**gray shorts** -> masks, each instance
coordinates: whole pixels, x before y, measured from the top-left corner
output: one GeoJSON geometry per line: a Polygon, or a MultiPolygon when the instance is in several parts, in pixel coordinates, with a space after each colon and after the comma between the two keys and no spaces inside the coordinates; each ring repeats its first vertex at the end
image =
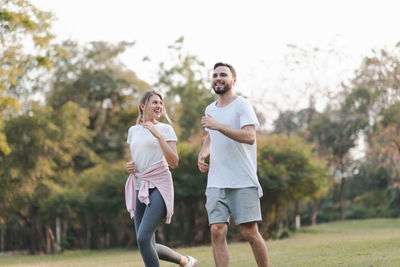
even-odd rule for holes
{"type": "Polygon", "coordinates": [[[232,215],[236,226],[237,225],[249,222],[260,221],[262,220],[260,202],[258,195],[258,189],[255,187],[249,187],[245,188],[206,188],[206,207],[208,215],[209,224],[222,223],[229,223],[230,214],[232,215]]]}

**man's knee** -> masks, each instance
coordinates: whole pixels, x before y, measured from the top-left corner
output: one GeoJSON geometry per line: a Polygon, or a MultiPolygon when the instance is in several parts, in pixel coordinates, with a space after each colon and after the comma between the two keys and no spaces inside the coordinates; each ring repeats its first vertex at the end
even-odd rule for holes
{"type": "Polygon", "coordinates": [[[256,222],[251,222],[249,223],[245,223],[240,225],[240,232],[243,237],[244,238],[248,241],[251,242],[256,239],[258,238],[259,234],[258,227],[256,222]]]}
{"type": "Polygon", "coordinates": [[[211,234],[213,240],[221,239],[225,239],[227,232],[227,225],[224,223],[218,223],[216,224],[212,224],[210,228],[211,234]]]}

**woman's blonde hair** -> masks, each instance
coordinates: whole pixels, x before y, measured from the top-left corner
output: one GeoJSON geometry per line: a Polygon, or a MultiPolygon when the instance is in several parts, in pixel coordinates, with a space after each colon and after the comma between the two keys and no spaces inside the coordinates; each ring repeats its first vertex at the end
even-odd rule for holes
{"type": "Polygon", "coordinates": [[[146,108],[146,106],[149,100],[153,95],[157,95],[161,100],[163,104],[163,109],[162,113],[169,123],[171,123],[171,121],[169,117],[165,108],[163,99],[162,94],[154,90],[148,90],[143,93],[139,101],[138,107],[139,113],[136,123],[137,124],[143,123],[143,111],[141,108],[142,103],[146,108]]]}

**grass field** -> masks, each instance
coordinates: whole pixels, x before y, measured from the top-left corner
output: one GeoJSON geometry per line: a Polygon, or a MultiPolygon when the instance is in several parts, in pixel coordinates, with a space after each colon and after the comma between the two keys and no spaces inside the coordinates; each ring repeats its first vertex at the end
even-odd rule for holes
{"type": "MultiPolygon", "coordinates": [[[[375,267],[400,266],[400,219],[373,219],[367,220],[337,222],[310,227],[306,227],[292,235],[288,239],[267,241],[269,252],[270,263],[271,267],[286,266],[305,266],[309,267],[316,266],[352,266],[375,267]]],[[[12,256],[4,255],[0,256],[0,266],[36,266],[40,267],[55,266],[65,267],[70,266],[76,267],[85,266],[119,266],[142,267],[143,263],[137,250],[112,249],[101,251],[67,251],[60,255],[30,256],[12,256]]],[[[232,267],[247,267],[256,266],[250,247],[247,243],[231,243],[229,247],[232,267]]],[[[199,261],[199,267],[205,267],[214,266],[211,247],[203,246],[204,247],[181,248],[176,249],[179,253],[194,255],[199,261]]],[[[177,266],[174,264],[161,262],[161,266],[177,266]]]]}

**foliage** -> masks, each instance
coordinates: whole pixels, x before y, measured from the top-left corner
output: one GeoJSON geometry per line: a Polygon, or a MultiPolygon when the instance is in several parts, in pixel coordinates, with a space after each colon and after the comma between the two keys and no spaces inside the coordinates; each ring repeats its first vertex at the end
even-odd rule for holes
{"type": "MultiPolygon", "coordinates": [[[[7,121],[5,130],[12,152],[7,156],[1,156],[2,169],[1,174],[1,181],[2,217],[15,216],[32,231],[30,238],[30,248],[32,253],[35,249],[35,232],[40,235],[38,214],[40,209],[40,202],[55,190],[59,190],[67,182],[62,179],[80,170],[81,163],[78,159],[83,155],[89,165],[98,162],[97,156],[86,145],[91,139],[90,133],[87,129],[88,120],[86,111],[80,108],[74,103],[68,102],[58,110],[54,110],[50,107],[36,106],[25,114],[7,121]]],[[[37,245],[41,245],[40,241],[37,245]]]]}
{"type": "Polygon", "coordinates": [[[371,205],[375,208],[382,207],[378,213],[384,212],[385,216],[391,217],[400,215],[400,182],[399,178],[400,172],[400,168],[399,164],[400,158],[400,149],[399,145],[400,131],[397,121],[400,117],[398,110],[398,103],[382,111],[382,117],[381,121],[375,124],[368,137],[368,146],[365,158],[358,169],[356,174],[353,176],[353,180],[359,182],[363,186],[357,186],[358,190],[351,190],[351,199],[356,199],[364,205],[371,205]]]}
{"type": "Polygon", "coordinates": [[[365,154],[358,167],[355,168],[355,173],[348,182],[352,184],[358,183],[356,187],[349,188],[348,197],[351,202],[350,210],[348,216],[353,218],[379,215],[393,217],[400,215],[400,199],[399,166],[398,166],[400,151],[399,140],[399,123],[400,119],[399,104],[399,88],[398,84],[400,65],[399,42],[393,49],[383,48],[379,50],[373,50],[371,54],[365,58],[356,73],[356,77],[352,81],[352,85],[363,89],[363,95],[368,97],[358,97],[358,99],[364,99],[364,115],[369,122],[369,126],[365,132],[366,145],[365,154]]]}
{"type": "Polygon", "coordinates": [[[307,198],[319,193],[319,190],[327,183],[327,171],[323,162],[318,162],[314,156],[312,156],[310,147],[301,139],[295,136],[289,137],[277,135],[276,134],[259,141],[258,156],[258,173],[262,186],[267,190],[266,195],[270,195],[279,194],[279,198],[283,201],[296,200],[307,198]]]}
{"type": "Polygon", "coordinates": [[[20,101],[15,97],[32,92],[31,83],[36,76],[32,73],[40,73],[40,71],[47,71],[51,66],[52,57],[57,53],[56,47],[51,46],[51,41],[54,37],[50,31],[50,24],[52,20],[51,14],[41,11],[25,0],[1,0],[0,3],[0,153],[9,154],[11,151],[7,143],[7,140],[3,131],[4,125],[3,119],[21,108],[20,101]],[[32,49],[25,49],[29,47],[32,49]]]}
{"type": "Polygon", "coordinates": [[[181,140],[186,140],[196,134],[201,130],[201,126],[200,122],[201,118],[204,114],[205,107],[214,100],[208,85],[210,82],[208,77],[204,77],[204,63],[191,54],[183,55],[183,37],[181,37],[169,48],[176,54],[174,58],[178,60],[171,66],[162,62],[158,73],[159,79],[155,86],[162,91],[166,91],[169,102],[173,104],[169,111],[179,122],[179,128],[177,131],[181,140]]]}
{"type": "MultiPolygon", "coordinates": [[[[127,175],[123,165],[130,155],[125,141],[129,126],[133,125],[138,113],[137,101],[142,92],[152,88],[147,82],[140,79],[119,60],[120,55],[133,46],[135,42],[122,42],[115,44],[95,41],[81,46],[72,40],[55,45],[50,29],[52,18],[51,14],[38,10],[26,0],[0,0],[0,199],[0,228],[1,250],[29,249],[30,253],[54,253],[58,240],[63,249],[77,248],[96,249],[121,246],[135,247],[135,233],[124,203],[124,185],[127,175]],[[45,93],[46,103],[28,101],[35,92],[45,93]]],[[[319,94],[329,91],[318,78],[305,84],[310,107],[299,110],[282,110],[275,122],[272,136],[262,131],[258,131],[258,174],[264,193],[261,203],[264,221],[259,224],[264,237],[278,236],[291,226],[295,214],[304,220],[336,221],[338,208],[343,218],[397,217],[400,213],[400,163],[399,44],[394,48],[375,51],[365,58],[350,85],[321,112],[316,111],[314,96],[307,93],[310,89],[319,94]],[[364,137],[365,153],[359,161],[355,161],[351,152],[360,140],[364,137]]],[[[197,155],[205,135],[199,123],[205,108],[214,98],[209,88],[210,81],[204,63],[195,56],[183,51],[183,36],[169,47],[172,58],[170,63],[161,62],[155,87],[165,94],[166,105],[179,138],[177,148],[180,159],[178,168],[172,170],[175,189],[175,213],[171,225],[161,225],[157,233],[158,240],[173,245],[193,245],[209,243],[210,237],[205,206],[206,175],[197,170],[197,155]]],[[[293,46],[295,59],[319,56],[320,50],[309,51],[293,46]]],[[[236,240],[237,232],[229,231],[228,240],[236,240]]]]}
{"type": "Polygon", "coordinates": [[[125,145],[124,140],[130,125],[134,124],[134,120],[137,116],[136,98],[144,91],[150,88],[148,84],[138,78],[134,72],[129,70],[118,60],[118,56],[134,43],[121,42],[117,45],[113,45],[103,42],[93,42],[84,47],[79,47],[76,42],[66,41],[61,46],[66,54],[55,61],[54,74],[51,83],[51,89],[47,95],[47,103],[56,108],[68,101],[72,101],[89,111],[89,123],[88,128],[95,134],[91,146],[94,151],[103,158],[109,160],[119,160],[125,156],[125,145]]]}
{"type": "Polygon", "coordinates": [[[340,109],[335,109],[328,107],[317,119],[312,122],[310,127],[311,135],[318,143],[321,149],[325,151],[325,154],[329,154],[332,155],[331,161],[333,162],[340,171],[344,172],[345,168],[343,160],[348,154],[351,148],[355,147],[358,138],[360,133],[368,124],[368,107],[370,103],[370,96],[368,90],[362,88],[358,88],[346,94],[345,98],[340,107],[340,109]]]}
{"type": "Polygon", "coordinates": [[[297,201],[308,201],[321,197],[325,192],[328,180],[328,174],[326,164],[318,160],[312,155],[310,146],[299,137],[292,136],[272,135],[268,137],[259,138],[258,145],[258,176],[265,195],[262,199],[264,207],[269,213],[271,217],[275,216],[275,224],[280,221],[279,209],[273,213],[272,207],[287,207],[288,204],[297,201]]]}
{"type": "Polygon", "coordinates": [[[179,156],[179,167],[172,171],[174,183],[175,195],[175,215],[172,223],[173,231],[172,240],[179,239],[184,243],[175,241],[178,245],[185,245],[202,244],[206,241],[209,241],[209,236],[207,214],[205,210],[205,193],[207,178],[207,174],[199,171],[197,167],[197,155],[200,150],[202,143],[201,133],[186,141],[179,142],[177,147],[179,156]],[[183,221],[181,218],[185,218],[183,221]]]}
{"type": "Polygon", "coordinates": [[[361,66],[356,71],[355,77],[351,82],[351,87],[364,87],[369,89],[371,93],[373,101],[370,106],[372,118],[381,112],[382,108],[386,108],[396,103],[400,100],[400,75],[400,41],[392,48],[384,48],[377,50],[372,50],[370,55],[366,56],[362,62],[361,66]]]}

